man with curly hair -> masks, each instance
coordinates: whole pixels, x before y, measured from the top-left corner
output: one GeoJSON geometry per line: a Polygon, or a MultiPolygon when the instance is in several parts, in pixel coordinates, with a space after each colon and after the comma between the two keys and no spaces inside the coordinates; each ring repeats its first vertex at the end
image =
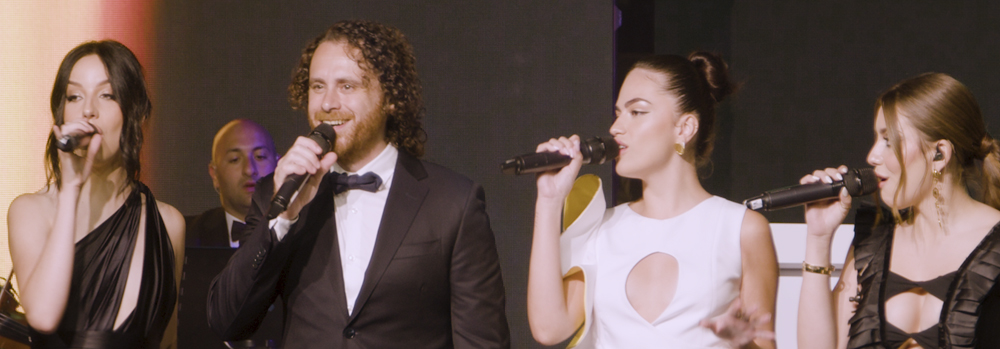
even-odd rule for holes
{"type": "Polygon", "coordinates": [[[259,181],[247,223],[252,233],[213,282],[208,299],[209,324],[226,339],[238,339],[253,331],[270,303],[280,295],[286,310],[284,346],[290,348],[509,348],[509,329],[506,321],[504,291],[494,238],[485,209],[483,189],[464,176],[421,159],[425,137],[421,124],[423,108],[411,45],[397,29],[368,21],[341,21],[311,42],[304,50],[289,89],[292,108],[305,109],[311,128],[327,122],[338,134],[332,150],[324,156],[316,142],[301,136],[279,161],[274,174],[259,181]],[[265,216],[275,189],[290,174],[311,174],[283,213],[270,221],[265,216]]]}

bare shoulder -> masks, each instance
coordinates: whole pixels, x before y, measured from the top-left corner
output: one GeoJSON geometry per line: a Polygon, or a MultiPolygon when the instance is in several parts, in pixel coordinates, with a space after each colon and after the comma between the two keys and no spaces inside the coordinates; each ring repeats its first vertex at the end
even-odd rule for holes
{"type": "Polygon", "coordinates": [[[777,262],[777,257],[772,237],[769,223],[765,217],[756,211],[747,210],[742,223],[740,239],[740,245],[743,264],[745,273],[757,275],[764,275],[776,281],[778,271],[777,262]]]}
{"type": "Polygon", "coordinates": [[[156,202],[158,210],[163,220],[171,239],[175,241],[184,241],[185,223],[183,215],[174,207],[166,203],[157,200],[156,202]]]}
{"type": "Polygon", "coordinates": [[[960,226],[957,231],[967,232],[966,236],[972,241],[978,242],[987,236],[996,226],[1000,225],[1000,211],[993,207],[983,203],[978,202],[972,209],[968,210],[969,213],[963,218],[958,219],[960,226]]]}
{"type": "Polygon", "coordinates": [[[47,212],[54,212],[56,208],[56,195],[45,188],[35,193],[28,193],[20,195],[13,200],[10,205],[8,211],[8,224],[13,228],[18,224],[24,222],[51,222],[55,215],[41,215],[38,213],[47,212]]]}
{"type": "Polygon", "coordinates": [[[22,194],[13,200],[9,207],[7,216],[8,242],[10,247],[11,257],[15,263],[28,263],[28,265],[35,263],[32,259],[38,256],[50,233],[55,220],[56,204],[56,195],[43,189],[35,193],[22,194]]]}
{"type": "Polygon", "coordinates": [[[9,214],[13,214],[16,212],[30,212],[37,209],[44,209],[53,207],[54,202],[46,193],[40,192],[35,193],[27,193],[19,195],[10,203],[9,214]]]}
{"type": "Polygon", "coordinates": [[[1000,211],[993,207],[985,204],[982,204],[976,215],[982,218],[974,220],[979,222],[988,226],[987,230],[1000,222],[1000,211]]]}
{"type": "Polygon", "coordinates": [[[771,243],[771,234],[769,222],[763,215],[758,212],[748,209],[744,216],[741,228],[741,239],[745,241],[748,240],[771,243]]]}

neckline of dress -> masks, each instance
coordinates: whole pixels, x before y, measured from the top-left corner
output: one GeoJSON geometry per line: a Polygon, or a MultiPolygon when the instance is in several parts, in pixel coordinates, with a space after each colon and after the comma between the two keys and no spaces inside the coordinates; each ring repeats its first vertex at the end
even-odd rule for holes
{"type": "Polygon", "coordinates": [[[645,216],[632,209],[631,206],[632,202],[624,204],[626,210],[632,214],[646,220],[657,222],[667,222],[683,217],[688,214],[697,210],[708,202],[713,200],[719,196],[712,195],[693,206],[687,210],[675,216],[662,219],[658,219],[645,216]]]}

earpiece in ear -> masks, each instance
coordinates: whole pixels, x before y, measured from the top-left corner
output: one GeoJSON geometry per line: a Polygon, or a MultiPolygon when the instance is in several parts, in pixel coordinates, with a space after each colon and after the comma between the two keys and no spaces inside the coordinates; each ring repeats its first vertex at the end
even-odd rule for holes
{"type": "Polygon", "coordinates": [[[944,157],[939,148],[937,149],[936,150],[936,154],[935,154],[933,159],[934,161],[938,161],[943,160],[944,157]]]}

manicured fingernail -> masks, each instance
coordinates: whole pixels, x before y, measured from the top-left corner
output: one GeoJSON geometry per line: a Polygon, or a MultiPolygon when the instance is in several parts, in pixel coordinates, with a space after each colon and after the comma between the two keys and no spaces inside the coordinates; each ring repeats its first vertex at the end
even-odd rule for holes
{"type": "Polygon", "coordinates": [[[831,177],[827,176],[823,178],[823,181],[826,183],[832,183],[832,181],[833,181],[831,177]]]}
{"type": "Polygon", "coordinates": [[[836,173],[836,177],[838,181],[842,181],[843,180],[843,176],[842,175],[838,173],[837,175],[836,173]]]}

